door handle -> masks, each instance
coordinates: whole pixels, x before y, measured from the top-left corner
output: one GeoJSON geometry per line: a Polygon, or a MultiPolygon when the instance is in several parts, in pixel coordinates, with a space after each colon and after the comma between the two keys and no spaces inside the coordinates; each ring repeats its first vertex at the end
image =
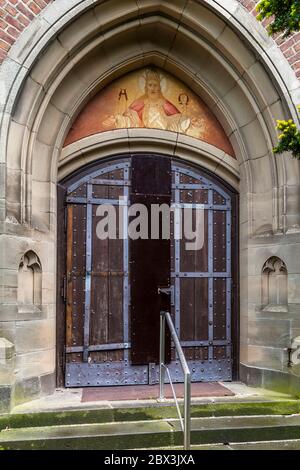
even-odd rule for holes
{"type": "Polygon", "coordinates": [[[169,286],[171,287],[158,287],[158,294],[161,295],[170,295],[171,305],[172,306],[176,305],[175,304],[175,293],[174,286],[169,286]]]}

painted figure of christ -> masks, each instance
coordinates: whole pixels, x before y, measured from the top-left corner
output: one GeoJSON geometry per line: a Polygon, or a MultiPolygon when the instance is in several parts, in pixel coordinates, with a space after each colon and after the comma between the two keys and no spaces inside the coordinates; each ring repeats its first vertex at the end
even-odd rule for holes
{"type": "Polygon", "coordinates": [[[139,127],[168,130],[178,132],[185,133],[191,124],[191,119],[182,113],[169,101],[163,95],[161,85],[161,78],[157,72],[153,70],[147,70],[145,73],[145,93],[139,98],[131,103],[124,113],[111,116],[105,120],[104,125],[107,127],[124,128],[139,127]]]}

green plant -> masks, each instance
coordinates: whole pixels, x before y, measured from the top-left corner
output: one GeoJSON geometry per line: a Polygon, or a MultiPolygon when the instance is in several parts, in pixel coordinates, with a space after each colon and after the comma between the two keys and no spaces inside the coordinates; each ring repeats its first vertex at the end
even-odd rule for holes
{"type": "MultiPolygon", "coordinates": [[[[283,33],[283,37],[287,37],[300,29],[300,0],[260,0],[256,6],[256,10],[258,11],[257,20],[261,21],[270,18],[270,23],[267,27],[268,33],[271,35],[277,33],[283,33]]],[[[283,120],[277,120],[277,129],[281,131],[278,145],[273,150],[275,155],[287,151],[292,153],[295,158],[300,159],[300,132],[292,119],[287,121],[283,120]]]]}
{"type": "Polygon", "coordinates": [[[277,129],[281,131],[281,133],[278,138],[279,142],[277,146],[273,149],[274,154],[281,153],[287,151],[292,153],[293,157],[300,159],[300,132],[297,127],[295,123],[291,119],[287,121],[283,120],[277,120],[277,129]]]}
{"type": "Polygon", "coordinates": [[[271,18],[271,22],[267,28],[269,34],[273,34],[281,32],[283,33],[284,37],[288,36],[294,32],[299,31],[300,23],[300,0],[262,0],[256,5],[256,9],[258,12],[257,18],[260,22],[266,18],[271,18]]]}

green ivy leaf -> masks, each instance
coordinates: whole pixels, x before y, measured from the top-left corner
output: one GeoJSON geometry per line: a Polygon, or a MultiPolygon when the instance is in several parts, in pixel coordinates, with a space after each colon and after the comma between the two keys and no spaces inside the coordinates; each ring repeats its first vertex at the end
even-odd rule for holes
{"type": "Polygon", "coordinates": [[[267,27],[269,34],[283,33],[284,38],[299,30],[300,22],[300,0],[262,0],[256,5],[256,9],[258,13],[257,17],[258,21],[262,21],[266,18],[272,18],[271,24],[267,27]]]}

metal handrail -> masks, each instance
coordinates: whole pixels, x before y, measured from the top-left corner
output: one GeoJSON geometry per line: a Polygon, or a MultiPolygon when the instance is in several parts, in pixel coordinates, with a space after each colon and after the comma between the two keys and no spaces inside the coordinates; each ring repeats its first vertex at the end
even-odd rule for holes
{"type": "Polygon", "coordinates": [[[160,314],[160,343],[159,384],[160,392],[159,401],[164,401],[165,399],[164,393],[165,377],[165,372],[168,375],[181,427],[184,434],[184,449],[189,451],[190,447],[191,421],[191,375],[178,337],[169,312],[161,311],[160,314]],[[165,324],[166,320],[168,325],[184,375],[184,419],[182,417],[175,391],[169,370],[165,363],[165,324]]]}

